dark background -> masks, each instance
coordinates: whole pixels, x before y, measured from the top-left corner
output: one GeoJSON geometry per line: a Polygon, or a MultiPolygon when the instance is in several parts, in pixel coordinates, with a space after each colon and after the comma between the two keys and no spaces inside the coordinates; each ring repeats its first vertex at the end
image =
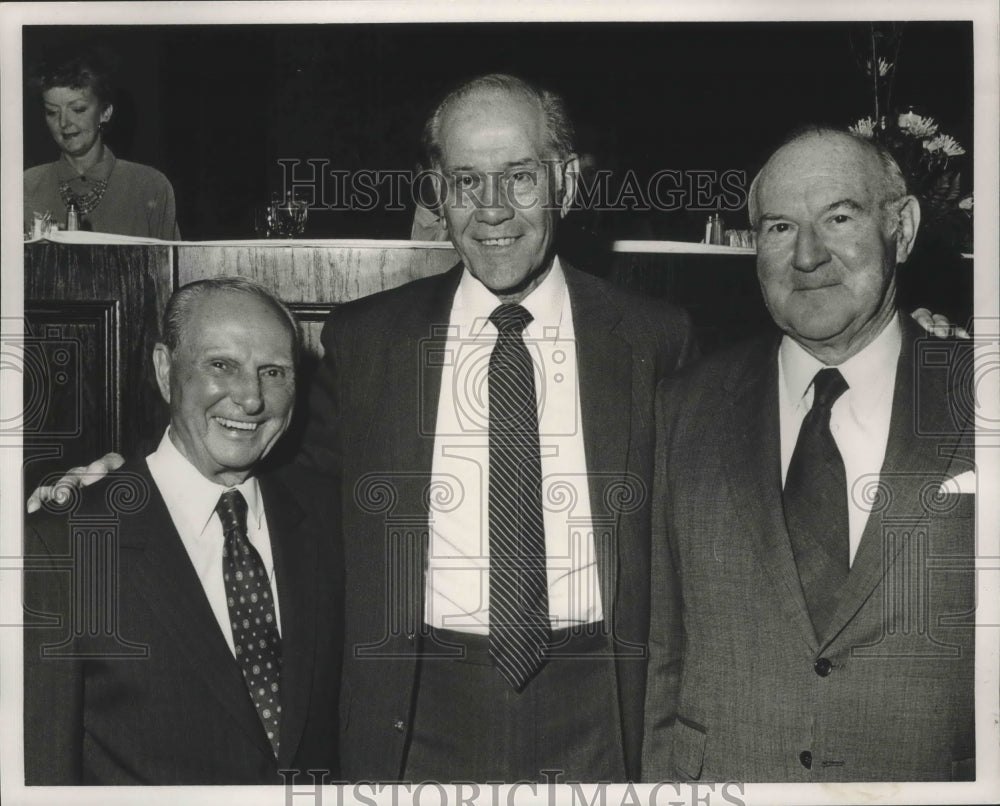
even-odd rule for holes
{"type": "MultiPolygon", "coordinates": [[[[592,155],[597,167],[611,169],[618,184],[630,169],[643,185],[655,170],[742,170],[751,178],[765,156],[797,123],[810,122],[848,124],[873,112],[869,82],[858,65],[858,48],[869,40],[868,23],[508,23],[502,24],[328,24],[273,26],[30,26],[23,29],[25,71],[42,55],[79,40],[103,44],[119,56],[118,95],[108,143],[118,156],[159,167],[175,186],[180,228],[186,241],[250,237],[249,209],[283,187],[280,159],[324,160],[335,170],[409,170],[416,164],[422,123],[439,97],[458,81],[484,72],[505,71],[538,81],[565,96],[577,125],[579,152],[592,155]]],[[[915,22],[905,25],[896,71],[892,107],[930,114],[969,151],[962,185],[971,183],[973,84],[972,24],[968,22],[915,22]]],[[[566,230],[584,239],[653,238],[695,241],[702,237],[706,211],[575,212],[566,230]]],[[[306,235],[317,238],[409,238],[413,207],[408,187],[399,210],[387,210],[387,196],[370,211],[312,209],[306,235]]],[[[25,167],[56,159],[57,152],[44,125],[38,97],[25,92],[25,167]]],[[[745,211],[723,213],[728,227],[747,227],[745,211]]]]}

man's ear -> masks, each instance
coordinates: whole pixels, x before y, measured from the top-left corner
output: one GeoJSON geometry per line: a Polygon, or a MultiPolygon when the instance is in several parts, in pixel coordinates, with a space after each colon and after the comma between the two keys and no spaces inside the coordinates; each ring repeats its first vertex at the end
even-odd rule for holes
{"type": "Polygon", "coordinates": [[[921,218],[921,214],[919,202],[916,197],[910,195],[905,197],[899,208],[896,232],[896,263],[904,263],[911,253],[914,245],[921,218]]]}
{"type": "Polygon", "coordinates": [[[172,357],[169,349],[164,343],[157,343],[154,347],[152,355],[156,379],[161,395],[168,405],[170,402],[170,373],[172,362],[172,357]]]}
{"type": "Polygon", "coordinates": [[[421,169],[418,190],[420,203],[426,208],[435,212],[438,216],[442,215],[442,209],[445,190],[444,177],[439,168],[421,169]],[[425,198],[429,190],[430,198],[425,198]]]}
{"type": "Polygon", "coordinates": [[[561,164],[561,187],[559,188],[560,216],[564,218],[571,210],[577,194],[580,168],[579,159],[576,154],[570,154],[561,164]]]}

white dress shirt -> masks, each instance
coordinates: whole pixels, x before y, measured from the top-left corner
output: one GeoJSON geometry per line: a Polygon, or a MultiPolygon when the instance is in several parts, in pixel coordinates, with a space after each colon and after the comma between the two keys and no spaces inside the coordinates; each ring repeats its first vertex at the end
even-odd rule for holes
{"type": "Polygon", "coordinates": [[[239,489],[247,503],[247,525],[248,539],[260,555],[268,575],[280,635],[280,616],[271,545],[262,499],[256,478],[250,477],[237,487],[225,487],[208,480],[183,456],[171,440],[169,427],[155,452],[146,458],[150,473],[165,502],[171,518],[192,563],[231,652],[235,652],[223,579],[222,560],[224,537],[221,521],[214,511],[220,497],[227,489],[239,489]]]}
{"type": "MultiPolygon", "coordinates": [[[[501,301],[467,271],[463,273],[451,309],[436,425],[430,517],[430,543],[426,581],[425,622],[433,627],[486,635],[489,623],[488,434],[488,365],[498,332],[488,318],[501,301]]],[[[580,404],[574,326],[566,279],[557,258],[545,280],[520,303],[534,316],[523,335],[534,365],[539,419],[543,507],[550,620],[553,628],[596,622],[603,618],[595,553],[580,404]]]]}
{"type": "MultiPolygon", "coordinates": [[[[853,563],[874,499],[872,493],[882,467],[889,433],[894,386],[902,334],[898,318],[894,317],[872,343],[837,367],[849,387],[834,404],[831,411],[830,429],[844,463],[847,482],[849,529],[849,562],[853,563]]],[[[782,478],[786,476],[801,425],[813,402],[813,377],[826,366],[786,335],[779,348],[779,401],[782,478]]]]}

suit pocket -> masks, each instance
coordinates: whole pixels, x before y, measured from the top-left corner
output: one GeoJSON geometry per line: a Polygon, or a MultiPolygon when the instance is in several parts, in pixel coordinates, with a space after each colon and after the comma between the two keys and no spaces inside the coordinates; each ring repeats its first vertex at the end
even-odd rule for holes
{"type": "Polygon", "coordinates": [[[706,730],[701,726],[678,717],[672,729],[673,739],[672,755],[674,768],[677,772],[679,780],[699,780],[703,769],[705,746],[707,737],[706,730]]]}

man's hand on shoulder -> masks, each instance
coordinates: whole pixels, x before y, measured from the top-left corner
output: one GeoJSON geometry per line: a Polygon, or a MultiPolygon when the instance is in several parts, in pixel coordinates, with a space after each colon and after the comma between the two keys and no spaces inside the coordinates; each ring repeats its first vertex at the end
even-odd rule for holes
{"type": "Polygon", "coordinates": [[[954,338],[969,339],[970,335],[966,329],[952,323],[946,316],[939,314],[933,314],[926,308],[919,308],[912,312],[911,317],[929,333],[939,338],[954,338]]]}
{"type": "Polygon", "coordinates": [[[101,479],[111,472],[120,468],[124,463],[124,458],[116,453],[109,453],[85,466],[72,467],[68,472],[52,485],[43,485],[35,489],[27,500],[26,509],[29,514],[37,511],[47,502],[64,503],[68,500],[72,490],[88,486],[101,479]]]}

